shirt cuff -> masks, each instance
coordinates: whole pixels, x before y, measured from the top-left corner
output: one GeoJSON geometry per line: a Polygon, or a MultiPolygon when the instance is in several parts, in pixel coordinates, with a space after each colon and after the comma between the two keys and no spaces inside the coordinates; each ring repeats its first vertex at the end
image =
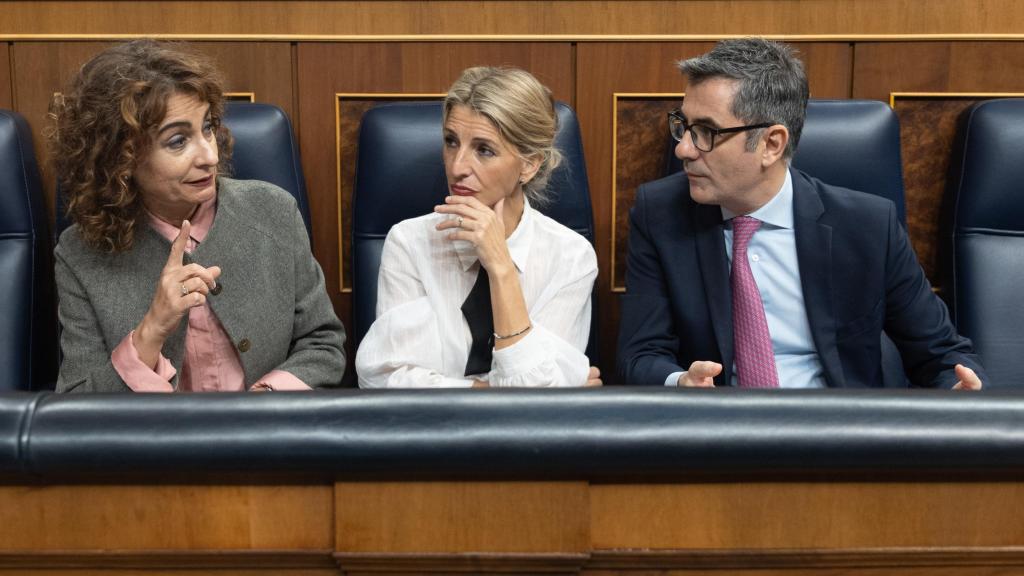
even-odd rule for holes
{"type": "Polygon", "coordinates": [[[309,390],[312,388],[289,372],[281,370],[273,370],[257,381],[254,385],[259,384],[263,384],[275,391],[296,391],[309,390]]]}
{"type": "Polygon", "coordinates": [[[176,370],[167,358],[160,353],[155,371],[143,363],[133,342],[134,329],[121,341],[111,354],[111,362],[116,371],[129,388],[136,392],[157,392],[168,393],[173,392],[174,388],[170,382],[176,374],[176,370]]]}
{"type": "Polygon", "coordinates": [[[678,382],[680,377],[686,373],[684,370],[679,372],[675,372],[669,375],[665,381],[665,386],[678,386],[678,382]]]}
{"type": "Polygon", "coordinates": [[[550,353],[542,338],[538,337],[537,331],[538,327],[534,325],[520,340],[507,347],[493,350],[492,371],[497,373],[507,378],[528,372],[543,359],[546,355],[550,353]]]}

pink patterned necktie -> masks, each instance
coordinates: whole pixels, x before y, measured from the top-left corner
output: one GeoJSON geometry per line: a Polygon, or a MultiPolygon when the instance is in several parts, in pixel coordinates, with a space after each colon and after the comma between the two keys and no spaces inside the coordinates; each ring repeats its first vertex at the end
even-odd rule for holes
{"type": "Polygon", "coordinates": [[[748,261],[747,247],[751,238],[761,225],[761,221],[748,216],[740,216],[733,219],[733,246],[731,280],[735,355],[735,361],[739,386],[746,388],[778,388],[778,379],[772,345],[761,298],[748,261]]]}

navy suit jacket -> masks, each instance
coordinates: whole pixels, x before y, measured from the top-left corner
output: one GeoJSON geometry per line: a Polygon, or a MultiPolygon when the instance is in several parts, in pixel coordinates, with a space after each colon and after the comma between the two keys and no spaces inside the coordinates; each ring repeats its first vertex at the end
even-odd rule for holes
{"type": "MultiPolygon", "coordinates": [[[[985,382],[986,378],[969,340],[958,335],[949,318],[946,306],[933,292],[917,260],[891,200],[829,185],[792,168],[794,231],[804,299],[813,339],[829,387],[882,387],[881,336],[883,329],[898,348],[912,385],[951,387],[957,379],[952,369],[957,362],[972,367],[985,382]]],[[[734,350],[731,308],[730,270],[723,237],[724,226],[719,205],[699,205],[691,199],[686,175],[681,172],[639,187],[631,213],[626,293],[622,301],[618,365],[626,384],[663,385],[669,374],[686,369],[696,359],[722,362],[724,370],[714,381],[718,386],[731,383],[734,350]]]]}

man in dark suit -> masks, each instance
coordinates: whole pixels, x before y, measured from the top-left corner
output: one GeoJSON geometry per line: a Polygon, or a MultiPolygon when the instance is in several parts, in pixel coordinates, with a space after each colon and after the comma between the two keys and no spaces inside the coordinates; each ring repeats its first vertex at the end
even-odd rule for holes
{"type": "Polygon", "coordinates": [[[678,64],[689,83],[681,111],[670,114],[669,123],[685,171],[639,187],[631,214],[626,296],[623,300],[619,350],[619,368],[627,384],[698,386],[735,385],[746,387],[874,387],[882,385],[880,339],[883,329],[896,343],[912,385],[978,389],[985,377],[969,341],[956,333],[944,304],[931,290],[890,200],[828,185],[789,166],[803,126],[808,90],[804,68],[788,46],[759,38],[720,41],[711,52],[678,64]]]}

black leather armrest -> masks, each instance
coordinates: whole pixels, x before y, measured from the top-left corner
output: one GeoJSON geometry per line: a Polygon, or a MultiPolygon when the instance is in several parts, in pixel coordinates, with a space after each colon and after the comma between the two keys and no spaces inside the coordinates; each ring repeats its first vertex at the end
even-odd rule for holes
{"type": "Polygon", "coordinates": [[[603,481],[786,477],[947,478],[952,475],[983,478],[1019,474],[1024,467],[1024,394],[904,390],[872,391],[783,391],[643,389],[606,388],[589,390],[349,391],[322,393],[43,396],[16,447],[10,441],[23,397],[0,396],[0,456],[5,464],[19,457],[22,471],[48,479],[126,474],[159,480],[178,473],[192,480],[219,473],[310,474],[353,479],[573,479],[603,481]]]}

